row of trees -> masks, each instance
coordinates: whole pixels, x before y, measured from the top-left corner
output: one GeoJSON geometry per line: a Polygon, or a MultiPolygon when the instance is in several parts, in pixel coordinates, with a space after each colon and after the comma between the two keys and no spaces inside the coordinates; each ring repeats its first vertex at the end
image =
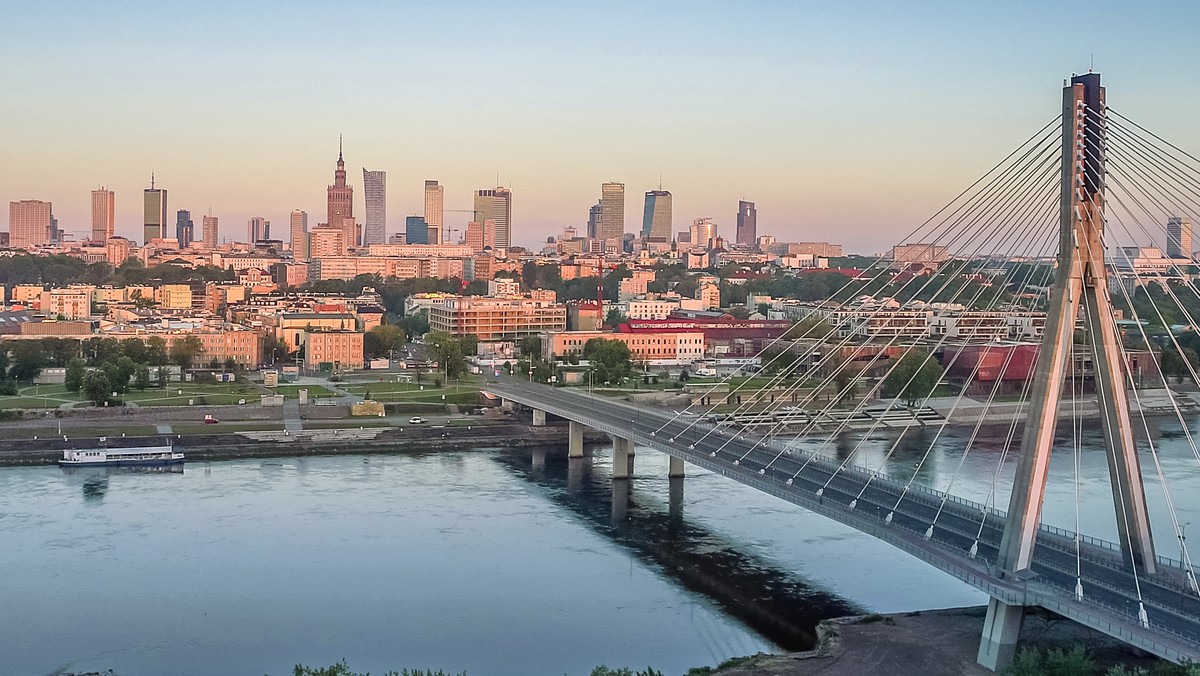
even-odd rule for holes
{"type": "Polygon", "coordinates": [[[59,286],[75,283],[124,286],[156,283],[177,283],[215,281],[230,281],[237,278],[234,272],[211,266],[186,267],[168,264],[163,264],[147,268],[138,259],[130,259],[116,268],[105,262],[88,264],[81,259],[64,255],[38,256],[23,254],[0,259],[0,284],[10,287],[19,284],[45,284],[59,286]]]}
{"type": "MultiPolygon", "coordinates": [[[[115,362],[111,361],[105,362],[97,367],[89,368],[82,358],[74,358],[67,364],[64,384],[68,391],[77,393],[82,392],[84,396],[98,406],[102,406],[109,402],[113,394],[124,394],[130,389],[145,390],[151,386],[151,366],[145,363],[137,364],[127,356],[120,356],[115,362]]],[[[166,388],[169,378],[169,372],[166,366],[159,366],[153,370],[159,388],[166,388]]]]}

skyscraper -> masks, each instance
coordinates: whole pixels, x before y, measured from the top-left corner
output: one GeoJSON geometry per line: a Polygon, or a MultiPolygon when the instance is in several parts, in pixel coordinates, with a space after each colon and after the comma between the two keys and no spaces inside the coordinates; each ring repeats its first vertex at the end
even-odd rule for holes
{"type": "Polygon", "coordinates": [[[290,219],[290,241],[294,259],[299,260],[309,260],[308,224],[307,223],[308,217],[307,212],[297,209],[291,212],[290,219]]]}
{"type": "Polygon", "coordinates": [[[92,221],[91,240],[95,242],[104,242],[113,237],[115,229],[115,193],[102,187],[92,192],[92,221]]]}
{"type": "Polygon", "coordinates": [[[489,219],[483,222],[473,221],[467,223],[465,238],[465,244],[471,247],[474,253],[483,253],[486,248],[495,248],[495,224],[493,220],[489,219]]]}
{"type": "Polygon", "coordinates": [[[495,222],[495,249],[508,249],[511,244],[511,221],[512,193],[508,188],[502,187],[476,191],[474,201],[475,221],[483,223],[490,219],[495,222]]]}
{"type": "Polygon", "coordinates": [[[370,171],[364,168],[363,172],[365,205],[366,209],[363,233],[363,244],[380,243],[385,243],[386,239],[386,173],[382,171],[370,171]]]}
{"type": "Polygon", "coordinates": [[[155,239],[161,239],[164,235],[167,219],[167,190],[156,188],[153,173],[152,175],[151,187],[144,190],[144,238],[143,245],[148,244],[155,239]]]}
{"type": "Polygon", "coordinates": [[[643,239],[656,238],[662,238],[665,242],[670,240],[672,229],[672,197],[670,192],[660,189],[645,192],[645,205],[641,235],[643,239]]]}
{"type": "Polygon", "coordinates": [[[347,185],[344,159],[342,153],[341,140],[339,137],[339,154],[336,166],[334,184],[327,187],[327,226],[333,228],[344,228],[343,218],[353,218],[353,188],[347,185]]]}
{"type": "Polygon", "coordinates": [[[1166,257],[1171,258],[1182,258],[1191,259],[1194,250],[1192,225],[1190,219],[1178,216],[1172,216],[1168,218],[1167,231],[1168,236],[1166,250],[1166,257]]]}
{"type": "Polygon", "coordinates": [[[600,203],[600,210],[599,237],[606,240],[611,239],[622,239],[625,233],[624,220],[624,184],[617,182],[607,182],[602,185],[602,193],[600,203]]]}
{"type": "Polygon", "coordinates": [[[269,231],[269,222],[263,217],[252,217],[248,222],[248,242],[252,244],[258,241],[270,238],[269,231]]]}
{"type": "Polygon", "coordinates": [[[194,238],[194,224],[189,210],[178,210],[176,224],[176,238],[181,249],[189,246],[194,238]]]}
{"type": "Polygon", "coordinates": [[[9,237],[9,246],[13,248],[25,248],[48,244],[50,239],[50,231],[52,227],[52,203],[38,200],[22,200],[10,202],[9,237]]]}
{"type": "Polygon", "coordinates": [[[588,238],[594,239],[599,237],[600,225],[601,204],[598,202],[590,208],[586,232],[588,238]]]}
{"type": "Polygon", "coordinates": [[[711,218],[695,218],[690,229],[690,244],[695,247],[709,247],[717,237],[717,225],[713,223],[711,218]]]}
{"type": "Polygon", "coordinates": [[[440,186],[436,180],[426,180],[424,191],[424,219],[430,230],[427,239],[430,244],[442,244],[444,199],[444,187],[440,186]]]}
{"type": "Polygon", "coordinates": [[[219,243],[219,225],[218,218],[210,214],[202,217],[202,234],[204,243],[212,247],[216,247],[219,243]]]}
{"type": "Polygon", "coordinates": [[[755,246],[757,240],[756,217],[756,208],[754,202],[739,201],[739,209],[736,222],[735,242],[740,245],[755,246]]]}
{"type": "Polygon", "coordinates": [[[428,238],[430,233],[430,229],[423,216],[407,216],[405,220],[406,244],[429,244],[428,238]]]}

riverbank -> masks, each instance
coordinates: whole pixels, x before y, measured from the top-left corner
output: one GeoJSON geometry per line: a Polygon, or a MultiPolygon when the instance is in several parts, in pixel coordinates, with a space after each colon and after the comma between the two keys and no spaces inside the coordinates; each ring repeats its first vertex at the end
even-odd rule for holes
{"type": "MultiPolygon", "coordinates": [[[[708,672],[714,676],[856,676],[863,674],[882,676],[995,676],[992,672],[977,664],[976,659],[986,608],[980,606],[889,615],[871,615],[825,620],[818,625],[818,648],[807,652],[778,655],[758,655],[731,661],[729,666],[708,672]]],[[[1038,609],[1031,609],[1026,614],[1019,645],[1023,648],[1050,649],[1083,646],[1099,666],[1121,665],[1148,668],[1161,662],[1113,639],[1072,621],[1038,609]]]]}
{"type": "MultiPolygon", "coordinates": [[[[273,457],[351,454],[373,454],[473,449],[482,447],[503,448],[522,448],[566,443],[566,425],[533,426],[525,424],[502,422],[487,422],[432,426],[370,427],[348,419],[345,426],[329,429],[306,430],[294,433],[281,430],[219,434],[165,434],[108,438],[105,444],[118,448],[162,443],[167,439],[184,449],[189,462],[273,457]]],[[[47,465],[56,463],[65,450],[99,443],[90,435],[86,442],[55,437],[47,439],[0,440],[0,466],[47,465]]],[[[584,437],[586,442],[598,442],[608,439],[603,433],[591,432],[584,437]]]]}

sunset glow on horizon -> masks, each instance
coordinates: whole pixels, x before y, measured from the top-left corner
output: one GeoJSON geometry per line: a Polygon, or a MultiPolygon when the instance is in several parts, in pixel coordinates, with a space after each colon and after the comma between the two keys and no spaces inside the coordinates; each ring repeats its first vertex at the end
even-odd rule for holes
{"type": "MultiPolygon", "coordinates": [[[[1180,70],[1187,39],[1159,29],[1195,25],[1200,10],[1193,6],[1092,3],[1049,8],[1038,4],[925,3],[918,11],[904,4],[698,3],[674,6],[621,2],[564,6],[554,3],[318,4],[108,5],[69,2],[13,11],[0,52],[9,66],[0,77],[4,93],[0,197],[51,201],[62,228],[81,237],[89,230],[90,191],[101,185],[116,191],[116,234],[141,240],[142,192],[152,177],[169,192],[168,209],[219,216],[223,236],[243,236],[249,217],[263,216],[282,234],[294,208],[320,221],[341,135],[357,210],[362,206],[362,168],[387,171],[388,233],[403,231],[405,215],[421,213],[425,179],[444,185],[446,210],[471,210],[472,191],[501,184],[513,188],[513,243],[531,247],[569,226],[582,227],[606,180],[625,183],[626,232],[640,229],[643,193],[662,185],[674,195],[674,231],[684,230],[693,218],[710,217],[730,236],[739,198],[757,202],[760,233],[790,240],[839,240],[852,252],[876,253],[898,240],[1058,113],[1061,79],[1088,67],[1092,53],[1109,89],[1110,103],[1187,149],[1200,149],[1195,113],[1200,95],[1180,70]]],[[[447,212],[446,225],[461,230],[471,214],[447,212]]]]}

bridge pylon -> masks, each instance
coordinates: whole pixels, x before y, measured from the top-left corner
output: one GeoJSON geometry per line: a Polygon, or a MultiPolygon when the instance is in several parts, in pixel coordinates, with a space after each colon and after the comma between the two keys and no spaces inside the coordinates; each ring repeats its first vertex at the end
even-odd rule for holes
{"type": "MultiPolygon", "coordinates": [[[[1097,72],[1074,76],[1064,88],[1059,252],[1043,338],[1038,354],[1032,392],[998,560],[999,571],[1006,577],[1027,580],[1038,533],[1058,413],[1071,356],[1077,318],[1082,314],[1094,369],[1094,382],[1104,438],[1122,552],[1126,564],[1140,572],[1153,573],[1155,558],[1140,466],[1133,437],[1122,344],[1112,315],[1104,248],[1106,116],[1105,90],[1097,72]]],[[[979,664],[994,669],[1004,668],[1013,658],[1025,608],[990,600],[978,658],[979,664]]]]}

